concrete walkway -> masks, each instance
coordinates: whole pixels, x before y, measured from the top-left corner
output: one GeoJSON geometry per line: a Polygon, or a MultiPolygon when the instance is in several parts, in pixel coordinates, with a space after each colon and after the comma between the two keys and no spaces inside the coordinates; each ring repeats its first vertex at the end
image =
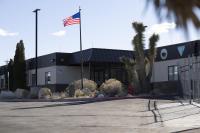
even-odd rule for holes
{"type": "Polygon", "coordinates": [[[194,133],[195,132],[199,133],[200,131],[200,106],[198,106],[194,104],[189,104],[189,102],[176,102],[168,103],[158,102],[157,105],[157,109],[159,110],[156,110],[160,117],[160,122],[164,124],[164,128],[165,127],[169,129],[169,131],[177,132],[190,132],[194,133]]]}
{"type": "Polygon", "coordinates": [[[169,132],[174,132],[178,131],[189,132],[197,131],[200,126],[200,108],[194,105],[191,105],[187,103],[176,102],[167,100],[159,100],[137,99],[127,99],[123,100],[119,100],[90,103],[84,103],[84,101],[58,102],[0,102],[0,133],[65,133],[130,133],[137,132],[144,133],[169,132]]]}

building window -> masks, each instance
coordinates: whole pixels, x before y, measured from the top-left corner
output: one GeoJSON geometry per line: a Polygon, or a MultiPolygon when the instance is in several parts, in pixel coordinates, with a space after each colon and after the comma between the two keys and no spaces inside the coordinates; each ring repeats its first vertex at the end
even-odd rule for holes
{"type": "Polygon", "coordinates": [[[104,82],[104,78],[105,74],[104,76],[104,71],[99,71],[99,79],[100,83],[104,82]]]}
{"type": "Polygon", "coordinates": [[[125,82],[125,72],[124,74],[123,70],[119,69],[111,69],[111,78],[114,78],[123,82],[124,80],[125,82]]]}
{"type": "Polygon", "coordinates": [[[125,82],[123,83],[127,82],[127,76],[128,76],[125,70],[123,71],[122,72],[122,82],[125,82]]]}
{"type": "Polygon", "coordinates": [[[51,82],[51,72],[45,72],[45,84],[50,84],[51,82]]]}
{"type": "Polygon", "coordinates": [[[4,79],[1,79],[1,88],[4,88],[4,79]]]}
{"type": "Polygon", "coordinates": [[[96,81],[99,86],[103,81],[104,83],[105,77],[105,72],[102,70],[96,70],[94,73],[94,77],[95,83],[96,81]]]}
{"type": "Polygon", "coordinates": [[[29,73],[27,71],[26,76],[26,83],[28,87],[30,81],[29,80],[29,73]]]}
{"type": "Polygon", "coordinates": [[[35,86],[36,84],[36,74],[32,74],[32,78],[31,76],[32,82],[32,86],[35,86]]]}
{"type": "Polygon", "coordinates": [[[177,81],[178,79],[178,66],[174,66],[176,65],[172,66],[169,66],[168,69],[168,80],[171,81],[177,81]]]}
{"type": "Polygon", "coordinates": [[[117,74],[116,69],[111,69],[111,78],[116,78],[117,74]]]}

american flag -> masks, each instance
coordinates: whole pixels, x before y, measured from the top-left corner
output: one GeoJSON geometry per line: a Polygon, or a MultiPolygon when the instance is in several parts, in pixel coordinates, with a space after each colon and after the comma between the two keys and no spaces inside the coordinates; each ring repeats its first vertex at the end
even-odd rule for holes
{"type": "Polygon", "coordinates": [[[63,20],[64,27],[67,26],[75,24],[79,24],[80,22],[80,12],[77,13],[63,20]]]}

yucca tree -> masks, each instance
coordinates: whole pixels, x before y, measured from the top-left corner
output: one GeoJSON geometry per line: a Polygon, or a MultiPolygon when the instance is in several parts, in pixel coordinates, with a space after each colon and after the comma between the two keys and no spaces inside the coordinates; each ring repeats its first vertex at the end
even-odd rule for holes
{"type": "Polygon", "coordinates": [[[136,63],[134,59],[123,57],[121,57],[121,62],[123,62],[126,70],[127,70],[128,78],[128,82],[134,89],[135,87],[135,93],[139,93],[140,89],[139,91],[140,86],[139,84],[138,75],[136,69],[136,63]]]}
{"type": "Polygon", "coordinates": [[[136,65],[136,71],[137,71],[140,88],[146,89],[146,85],[145,81],[146,75],[146,68],[144,48],[145,48],[144,41],[144,34],[146,26],[145,27],[142,23],[138,23],[136,22],[132,24],[133,28],[134,28],[136,33],[137,33],[134,37],[132,41],[133,47],[134,47],[135,55],[134,53],[136,65]]]}
{"type": "Polygon", "coordinates": [[[148,53],[149,67],[149,72],[147,76],[147,80],[150,81],[152,76],[153,63],[154,63],[156,56],[156,43],[158,42],[159,38],[159,36],[155,34],[153,34],[149,39],[149,46],[148,53]]]}
{"type": "Polygon", "coordinates": [[[173,17],[176,23],[178,28],[179,27],[185,29],[187,32],[188,28],[188,22],[190,22],[194,25],[196,29],[199,29],[200,27],[200,22],[199,18],[197,14],[199,13],[200,5],[200,0],[147,0],[147,4],[150,2],[152,2],[155,8],[155,12],[156,11],[159,18],[162,19],[161,15],[162,16],[163,16],[162,11],[167,11],[166,16],[164,17],[171,19],[173,17]]]}
{"type": "Polygon", "coordinates": [[[132,25],[135,31],[136,31],[136,35],[134,37],[132,41],[132,43],[134,50],[134,58],[132,59],[124,58],[126,57],[121,58],[121,60],[125,65],[125,69],[127,70],[129,77],[129,82],[134,88],[136,92],[137,93],[141,93],[148,92],[150,88],[150,82],[152,74],[152,70],[154,61],[156,54],[156,44],[159,39],[159,36],[155,34],[152,35],[149,40],[149,45],[148,54],[145,53],[144,34],[146,26],[145,27],[142,23],[134,22],[132,25]]]}

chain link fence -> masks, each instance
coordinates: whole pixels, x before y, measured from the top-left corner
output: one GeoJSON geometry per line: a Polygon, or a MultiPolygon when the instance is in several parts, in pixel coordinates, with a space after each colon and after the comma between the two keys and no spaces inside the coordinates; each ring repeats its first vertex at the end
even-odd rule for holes
{"type": "Polygon", "coordinates": [[[180,65],[178,71],[179,69],[179,82],[181,90],[182,97],[185,99],[190,99],[196,102],[200,103],[200,57],[188,57],[188,63],[183,65],[180,65]]]}

